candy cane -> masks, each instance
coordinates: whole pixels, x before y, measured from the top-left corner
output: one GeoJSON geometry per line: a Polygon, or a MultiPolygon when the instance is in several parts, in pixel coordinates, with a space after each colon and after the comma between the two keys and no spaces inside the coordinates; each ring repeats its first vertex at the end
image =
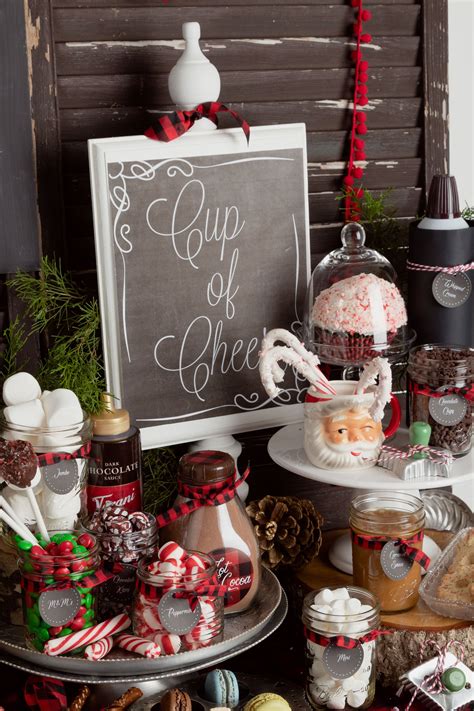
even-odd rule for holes
{"type": "Polygon", "coordinates": [[[161,654],[161,649],[159,645],[153,641],[132,635],[126,634],[120,634],[115,639],[115,644],[126,651],[132,652],[151,659],[158,658],[161,654]]]}
{"type": "Polygon", "coordinates": [[[55,656],[68,653],[83,646],[91,644],[104,638],[122,631],[130,626],[131,620],[127,614],[120,614],[120,615],[87,629],[78,631],[62,637],[51,639],[45,644],[44,651],[48,656],[55,656]]]}
{"type": "Polygon", "coordinates": [[[378,386],[375,391],[375,398],[369,410],[371,416],[375,422],[381,421],[383,416],[385,405],[391,400],[392,378],[391,369],[388,360],[384,358],[377,357],[365,366],[362,374],[357,384],[355,392],[358,394],[363,392],[369,386],[375,384],[378,376],[378,386]]]}
{"type": "Polygon", "coordinates": [[[114,642],[113,638],[114,637],[110,636],[90,644],[85,648],[84,655],[85,658],[93,661],[102,659],[104,657],[110,652],[113,646],[114,642]]]}
{"type": "Polygon", "coordinates": [[[274,399],[282,390],[275,385],[283,380],[285,371],[277,364],[280,360],[292,366],[316,388],[330,394],[336,394],[335,390],[318,367],[320,361],[316,355],[309,352],[298,340],[294,335],[283,329],[273,329],[263,338],[260,354],[259,370],[262,383],[268,395],[274,399]],[[285,342],[287,346],[274,346],[274,342],[278,340],[285,342]]]}

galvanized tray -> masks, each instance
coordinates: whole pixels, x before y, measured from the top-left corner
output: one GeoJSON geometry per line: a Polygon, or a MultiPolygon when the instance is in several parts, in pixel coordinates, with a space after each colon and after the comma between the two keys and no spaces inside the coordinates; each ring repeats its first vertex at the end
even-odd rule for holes
{"type": "MultiPolygon", "coordinates": [[[[226,616],[225,620],[223,640],[211,646],[191,651],[165,656],[152,660],[118,650],[110,653],[106,659],[94,661],[76,657],[60,656],[52,657],[25,647],[23,628],[11,626],[0,628],[0,650],[9,656],[1,659],[4,663],[11,663],[11,657],[20,659],[35,667],[42,667],[42,672],[47,669],[50,676],[54,676],[53,671],[74,675],[92,683],[98,683],[107,676],[112,679],[138,677],[153,675],[157,677],[170,676],[203,668],[214,662],[208,661],[212,658],[216,663],[242,651],[240,647],[247,649],[260,641],[259,635],[270,623],[271,627],[274,614],[279,610],[281,615],[281,602],[286,611],[286,599],[276,576],[270,571],[263,567],[261,584],[255,600],[249,609],[239,614],[226,616]]],[[[281,624],[282,619],[267,635],[281,624]]]]}

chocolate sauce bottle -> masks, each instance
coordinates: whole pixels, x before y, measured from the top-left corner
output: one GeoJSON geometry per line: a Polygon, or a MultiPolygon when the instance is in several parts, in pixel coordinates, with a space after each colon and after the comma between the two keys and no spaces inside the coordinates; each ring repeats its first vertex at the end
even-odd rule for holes
{"type": "Polygon", "coordinates": [[[87,494],[87,509],[89,514],[103,507],[105,503],[111,501],[131,512],[142,510],[142,487],[140,431],[135,427],[130,425],[130,417],[128,411],[123,409],[114,409],[113,397],[107,393],[103,393],[101,398],[105,411],[92,417],[93,432],[89,460],[87,494]]]}

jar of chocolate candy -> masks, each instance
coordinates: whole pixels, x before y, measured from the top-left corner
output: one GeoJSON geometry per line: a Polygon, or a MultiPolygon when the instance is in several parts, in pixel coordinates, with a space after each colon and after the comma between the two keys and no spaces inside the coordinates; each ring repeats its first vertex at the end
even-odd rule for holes
{"type": "Polygon", "coordinates": [[[414,348],[410,351],[408,367],[408,389],[409,405],[408,412],[411,422],[425,422],[431,426],[431,434],[430,445],[447,449],[455,456],[465,455],[470,451],[472,436],[472,404],[474,400],[474,349],[454,345],[426,344],[414,348]]]}
{"type": "Polygon", "coordinates": [[[174,542],[168,542],[161,547],[156,560],[141,560],[138,567],[138,580],[133,609],[133,630],[135,635],[152,640],[160,646],[163,654],[175,654],[181,651],[200,649],[221,640],[224,626],[224,606],[223,591],[219,590],[216,562],[208,555],[194,551],[186,551],[174,542]]]}
{"type": "Polygon", "coordinates": [[[143,558],[152,558],[156,553],[158,534],[155,516],[148,513],[140,512],[131,513],[111,502],[93,514],[85,528],[95,535],[98,542],[103,569],[113,576],[98,589],[98,610],[100,619],[105,619],[131,609],[136,582],[136,572],[139,561],[143,558]]]}
{"type": "Polygon", "coordinates": [[[21,581],[26,642],[29,647],[42,652],[49,641],[93,626],[96,622],[96,592],[104,577],[97,574],[100,562],[97,543],[94,537],[87,533],[59,532],[52,535],[50,544],[38,535],[38,545],[34,546],[29,542],[17,537],[17,544],[20,554],[19,567],[21,575],[21,581]]]}
{"type": "Polygon", "coordinates": [[[422,550],[424,533],[425,517],[423,502],[415,496],[400,492],[382,492],[365,493],[354,498],[351,504],[349,519],[352,537],[353,578],[354,584],[368,590],[377,597],[382,612],[397,612],[412,608],[418,601],[418,590],[421,578],[421,567],[428,568],[429,560],[422,550]]]}
{"type": "Polygon", "coordinates": [[[369,708],[373,701],[375,693],[376,669],[376,631],[380,625],[378,601],[369,591],[350,586],[346,588],[328,588],[308,593],[304,599],[302,616],[306,641],[306,698],[311,707],[318,710],[326,709],[369,708]]]}

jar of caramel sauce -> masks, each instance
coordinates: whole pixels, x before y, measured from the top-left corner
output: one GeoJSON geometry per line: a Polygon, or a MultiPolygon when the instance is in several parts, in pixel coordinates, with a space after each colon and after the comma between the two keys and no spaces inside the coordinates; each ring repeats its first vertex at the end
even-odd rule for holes
{"type": "Polygon", "coordinates": [[[399,552],[399,547],[390,543],[402,539],[414,548],[422,549],[425,518],[423,503],[420,499],[412,495],[399,492],[371,492],[357,496],[352,502],[349,519],[352,532],[353,578],[354,585],[367,589],[378,598],[381,611],[385,613],[398,612],[412,608],[418,601],[418,590],[421,579],[421,569],[419,563],[411,561],[399,552]],[[390,544],[384,553],[386,543],[390,544]],[[373,542],[378,538],[380,543],[373,542]]]}

